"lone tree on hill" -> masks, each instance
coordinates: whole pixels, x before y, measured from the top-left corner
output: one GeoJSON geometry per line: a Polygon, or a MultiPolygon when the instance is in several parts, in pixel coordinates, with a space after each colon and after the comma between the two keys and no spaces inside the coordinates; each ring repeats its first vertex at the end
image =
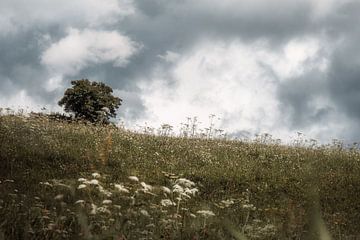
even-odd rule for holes
{"type": "Polygon", "coordinates": [[[64,106],[64,111],[74,113],[76,118],[87,120],[94,123],[104,123],[108,124],[110,117],[116,117],[116,110],[121,105],[122,99],[113,96],[112,93],[113,92],[112,88],[100,82],[92,82],[87,79],[80,80],[71,81],[72,87],[66,90],[62,99],[58,103],[60,106],[64,106]]]}

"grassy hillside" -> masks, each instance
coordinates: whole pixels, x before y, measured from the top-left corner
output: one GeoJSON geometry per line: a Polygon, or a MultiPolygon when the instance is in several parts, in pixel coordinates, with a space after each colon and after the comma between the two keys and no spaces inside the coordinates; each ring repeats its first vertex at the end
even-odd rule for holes
{"type": "Polygon", "coordinates": [[[238,239],[328,239],[328,235],[335,239],[360,239],[360,154],[358,150],[344,150],[338,147],[321,147],[305,148],[221,140],[174,138],[137,134],[111,127],[92,126],[81,123],[71,123],[51,121],[44,117],[0,116],[0,239],[238,239]]]}

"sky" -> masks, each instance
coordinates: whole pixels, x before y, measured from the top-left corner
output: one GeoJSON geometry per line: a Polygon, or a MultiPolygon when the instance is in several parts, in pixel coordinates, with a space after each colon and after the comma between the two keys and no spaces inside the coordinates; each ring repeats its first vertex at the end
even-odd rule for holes
{"type": "Polygon", "coordinates": [[[307,137],[326,143],[336,138],[348,142],[360,141],[360,14],[360,0],[224,0],[218,1],[204,0],[0,0],[0,107],[20,108],[37,111],[44,107],[51,111],[62,111],[57,103],[72,80],[85,78],[106,83],[114,89],[114,94],[124,100],[118,111],[118,118],[130,127],[148,125],[156,128],[165,123],[178,127],[190,117],[198,117],[201,127],[209,126],[209,115],[216,114],[213,120],[216,128],[223,129],[230,135],[236,137],[252,137],[256,134],[269,133],[275,138],[291,139],[300,131],[307,137]]]}

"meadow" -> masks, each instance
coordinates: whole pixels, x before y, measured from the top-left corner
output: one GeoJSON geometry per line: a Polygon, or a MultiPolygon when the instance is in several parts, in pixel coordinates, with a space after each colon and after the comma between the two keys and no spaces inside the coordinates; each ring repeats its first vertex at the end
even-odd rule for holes
{"type": "Polygon", "coordinates": [[[86,123],[51,120],[47,116],[35,115],[28,117],[21,115],[11,114],[0,116],[0,239],[240,239],[360,239],[360,153],[357,146],[346,148],[340,143],[324,146],[313,144],[282,145],[278,142],[263,138],[251,141],[220,139],[161,136],[132,132],[112,126],[98,126],[86,123]]]}

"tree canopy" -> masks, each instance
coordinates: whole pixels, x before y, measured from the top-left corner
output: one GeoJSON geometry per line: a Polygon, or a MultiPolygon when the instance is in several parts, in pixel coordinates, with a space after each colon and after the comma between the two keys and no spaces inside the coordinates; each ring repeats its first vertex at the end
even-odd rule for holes
{"type": "Polygon", "coordinates": [[[90,81],[87,79],[82,79],[80,80],[75,80],[71,81],[72,87],[67,89],[64,94],[63,98],[57,103],[61,106],[64,106],[64,110],[67,112],[70,112],[74,114],[76,118],[87,120],[91,122],[98,123],[109,123],[109,119],[112,117],[116,117],[116,111],[119,107],[121,105],[122,99],[119,98],[112,95],[113,91],[112,88],[100,82],[90,81]]]}

